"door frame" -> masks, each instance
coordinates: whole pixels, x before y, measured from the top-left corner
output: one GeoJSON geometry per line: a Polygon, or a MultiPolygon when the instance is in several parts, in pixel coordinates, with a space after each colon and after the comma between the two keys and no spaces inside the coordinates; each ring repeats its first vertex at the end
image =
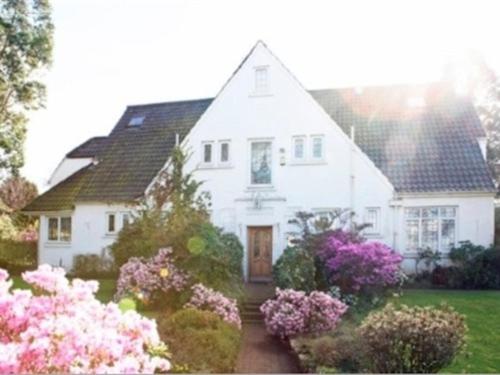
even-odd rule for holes
{"type": "Polygon", "coordinates": [[[247,237],[246,242],[247,262],[246,266],[247,270],[247,280],[250,282],[272,282],[272,272],[274,249],[274,225],[247,225],[246,236],[247,237]],[[262,276],[252,277],[251,270],[251,263],[252,259],[250,253],[250,244],[251,238],[250,233],[251,229],[260,229],[258,228],[265,229],[269,229],[271,234],[271,247],[270,268],[270,272],[269,276],[262,276]]]}

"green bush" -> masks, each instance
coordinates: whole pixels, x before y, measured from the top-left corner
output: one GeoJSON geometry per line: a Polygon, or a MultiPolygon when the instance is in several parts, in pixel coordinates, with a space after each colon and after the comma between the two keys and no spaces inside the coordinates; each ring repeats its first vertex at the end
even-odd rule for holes
{"type": "Polygon", "coordinates": [[[462,351],[465,345],[465,336],[467,329],[464,316],[457,313],[451,308],[443,305],[438,308],[428,307],[410,307],[403,305],[398,309],[389,303],[383,310],[369,314],[362,323],[357,332],[363,344],[370,372],[385,373],[435,373],[450,364],[458,353],[462,351]]]}
{"type": "Polygon", "coordinates": [[[363,359],[362,352],[362,346],[352,324],[342,323],[336,330],[327,334],[318,337],[304,336],[292,341],[292,347],[296,352],[298,356],[302,370],[308,373],[317,373],[324,372],[328,368],[327,372],[354,373],[358,373],[362,371],[362,363],[363,359]]]}
{"type": "Polygon", "coordinates": [[[316,289],[315,276],[315,263],[314,259],[309,252],[297,247],[287,247],[273,266],[273,278],[276,286],[282,289],[286,289],[290,288],[296,290],[302,290],[308,292],[312,291],[316,289]]]}
{"type": "Polygon", "coordinates": [[[0,268],[6,269],[10,272],[16,274],[28,269],[36,268],[37,264],[37,241],[0,240],[0,268]]]}
{"type": "Polygon", "coordinates": [[[96,254],[81,254],[75,256],[73,262],[73,268],[71,271],[72,276],[88,279],[91,278],[115,278],[118,276],[118,272],[112,260],[96,254]]]}
{"type": "Polygon", "coordinates": [[[190,372],[222,373],[229,373],[234,371],[241,342],[241,331],[233,325],[225,322],[215,314],[211,312],[189,308],[180,310],[169,317],[163,317],[159,319],[159,329],[162,340],[166,342],[172,354],[172,363],[179,366],[186,366],[190,372]]]}

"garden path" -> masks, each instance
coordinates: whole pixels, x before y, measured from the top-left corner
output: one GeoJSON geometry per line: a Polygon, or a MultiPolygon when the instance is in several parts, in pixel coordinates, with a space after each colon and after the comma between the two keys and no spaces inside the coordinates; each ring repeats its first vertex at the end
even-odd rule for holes
{"type": "Polygon", "coordinates": [[[274,294],[274,289],[272,285],[268,284],[247,284],[245,288],[246,294],[246,311],[243,311],[243,340],[236,367],[236,373],[300,373],[296,359],[287,347],[277,339],[267,333],[264,324],[254,310],[259,305],[274,294]]]}

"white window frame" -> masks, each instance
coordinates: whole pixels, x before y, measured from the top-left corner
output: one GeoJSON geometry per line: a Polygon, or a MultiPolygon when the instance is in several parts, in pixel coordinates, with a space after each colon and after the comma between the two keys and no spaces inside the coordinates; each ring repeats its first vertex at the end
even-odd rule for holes
{"type": "Polygon", "coordinates": [[[253,189],[266,188],[272,188],[274,179],[274,175],[275,169],[273,165],[274,161],[274,140],[271,138],[262,138],[260,139],[250,139],[248,143],[249,144],[248,155],[249,159],[248,162],[248,174],[247,172],[248,180],[248,186],[253,189]],[[270,163],[271,173],[270,183],[266,184],[258,184],[252,183],[252,145],[255,143],[270,143],[271,153],[271,159],[270,163]]]}
{"type": "Polygon", "coordinates": [[[71,243],[72,239],[73,225],[72,215],[61,215],[59,216],[47,216],[47,233],[46,231],[47,238],[47,242],[54,243],[71,243]],[[62,219],[69,219],[70,221],[70,227],[69,240],[62,240],[61,237],[62,219]],[[56,219],[57,221],[57,239],[51,239],[50,236],[50,220],[52,219],[56,219]]]}
{"type": "Polygon", "coordinates": [[[231,148],[231,144],[230,140],[219,140],[218,143],[217,152],[218,150],[217,157],[217,158],[219,166],[225,167],[230,165],[231,163],[231,156],[232,152],[231,148]],[[222,161],[222,150],[223,144],[227,144],[228,150],[228,160],[226,161],[222,161]]]}
{"type": "Polygon", "coordinates": [[[120,230],[124,228],[125,227],[125,223],[124,221],[125,217],[128,217],[128,221],[127,225],[130,225],[132,221],[132,217],[130,212],[120,212],[120,230]]]}
{"type": "Polygon", "coordinates": [[[254,86],[253,95],[266,95],[270,93],[269,66],[267,65],[263,65],[259,66],[254,66],[254,86]],[[264,79],[259,75],[264,72],[264,79]]]}
{"type": "Polygon", "coordinates": [[[366,207],[364,213],[364,223],[369,224],[368,220],[369,212],[371,211],[375,212],[375,223],[372,225],[364,229],[363,233],[369,236],[371,235],[373,236],[382,234],[381,233],[381,208],[379,207],[366,207]]]}
{"type": "Polygon", "coordinates": [[[204,141],[203,143],[202,141],[201,154],[201,165],[205,167],[213,167],[216,159],[216,157],[215,146],[214,148],[215,142],[213,141],[204,141]],[[211,160],[208,162],[205,161],[205,147],[210,144],[211,150],[211,160]]]}
{"type": "Polygon", "coordinates": [[[407,221],[418,220],[418,244],[417,249],[422,249],[423,232],[423,228],[422,221],[426,218],[423,218],[422,213],[423,209],[438,209],[438,214],[437,218],[438,222],[438,248],[431,250],[436,250],[442,253],[446,253],[449,251],[442,248],[442,220],[454,220],[454,240],[453,244],[455,247],[458,242],[458,229],[459,207],[455,205],[437,205],[435,206],[407,206],[403,208],[404,230],[404,237],[405,243],[404,248],[406,253],[413,253],[416,251],[409,249],[409,246],[407,232],[407,221]],[[445,217],[441,216],[441,209],[445,208],[453,208],[455,211],[455,217],[445,217]],[[419,209],[419,218],[413,218],[407,217],[406,210],[409,209],[419,209]]]}
{"type": "Polygon", "coordinates": [[[322,135],[313,135],[311,136],[310,145],[311,143],[310,152],[310,159],[314,162],[320,162],[324,161],[325,155],[325,137],[322,135]],[[317,138],[321,141],[321,156],[317,158],[314,154],[314,143],[317,138]]]}
{"type": "Polygon", "coordinates": [[[292,137],[292,161],[295,163],[302,163],[306,162],[307,158],[307,137],[302,135],[298,136],[296,136],[292,137]],[[296,151],[297,141],[302,141],[302,146],[303,148],[302,153],[302,157],[300,158],[296,156],[296,151]]]}
{"type": "Polygon", "coordinates": [[[116,212],[107,212],[106,215],[106,223],[105,221],[106,234],[110,234],[113,235],[118,233],[118,216],[116,212]],[[112,231],[110,229],[110,224],[109,226],[110,221],[109,221],[111,216],[115,217],[114,218],[113,221],[114,221],[113,225],[114,227],[112,231]]]}
{"type": "Polygon", "coordinates": [[[108,211],[105,215],[105,234],[108,236],[114,236],[118,234],[124,227],[124,223],[123,221],[125,216],[128,216],[129,220],[129,225],[132,221],[132,217],[131,212],[127,211],[108,211]],[[111,215],[114,215],[114,230],[112,231],[109,230],[109,219],[111,215]]]}

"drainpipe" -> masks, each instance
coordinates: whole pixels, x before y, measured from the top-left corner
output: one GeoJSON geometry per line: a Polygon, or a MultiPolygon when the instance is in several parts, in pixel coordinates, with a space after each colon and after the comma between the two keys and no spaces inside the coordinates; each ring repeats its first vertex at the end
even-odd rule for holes
{"type": "Polygon", "coordinates": [[[350,136],[352,143],[350,146],[349,160],[350,172],[349,184],[350,184],[349,188],[350,196],[350,206],[349,204],[350,212],[349,222],[350,224],[350,229],[353,230],[353,224],[354,226],[353,218],[355,202],[355,183],[354,156],[355,150],[354,146],[355,140],[355,127],[351,124],[350,131],[350,136]]]}

